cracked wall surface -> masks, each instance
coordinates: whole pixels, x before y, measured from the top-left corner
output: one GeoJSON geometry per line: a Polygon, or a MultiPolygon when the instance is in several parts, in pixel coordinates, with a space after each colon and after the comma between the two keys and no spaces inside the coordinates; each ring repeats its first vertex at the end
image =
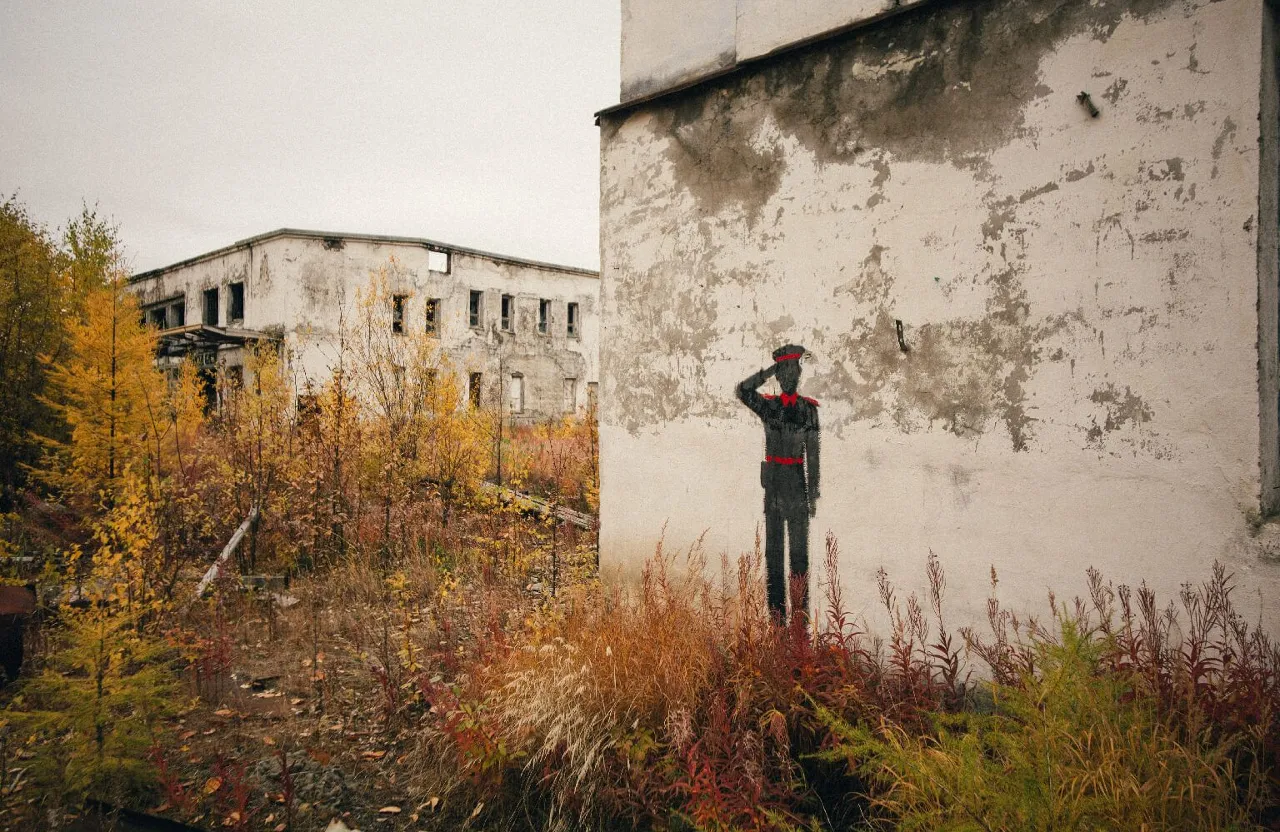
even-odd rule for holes
{"type": "Polygon", "coordinates": [[[771,349],[790,340],[814,351],[800,388],[823,403],[824,490],[816,524],[837,534],[855,587],[889,559],[922,559],[930,547],[965,573],[952,579],[963,601],[979,611],[993,563],[1012,597],[1035,605],[1048,585],[1074,591],[1091,563],[1123,581],[1151,580],[1167,590],[1206,573],[1214,558],[1225,558],[1258,581],[1276,581],[1275,567],[1257,559],[1244,518],[1259,506],[1259,126],[1264,18],[1261,0],[1134,0],[1085,4],[1052,0],[935,2],[657,101],[602,116],[602,284],[606,337],[602,351],[602,560],[629,570],[650,553],[661,528],[675,546],[704,534],[713,550],[749,550],[759,518],[759,426],[733,397],[733,384],[766,363],[771,349]],[[1094,119],[1076,98],[1083,91],[1101,111],[1094,119]]]}

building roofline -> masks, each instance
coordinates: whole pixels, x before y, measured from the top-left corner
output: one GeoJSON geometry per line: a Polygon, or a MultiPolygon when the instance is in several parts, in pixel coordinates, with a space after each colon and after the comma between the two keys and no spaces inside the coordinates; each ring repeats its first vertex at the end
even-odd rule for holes
{"type": "Polygon", "coordinates": [[[844,38],[863,29],[875,26],[887,20],[917,10],[920,6],[936,4],[936,0],[909,0],[909,2],[899,2],[879,12],[777,47],[765,53],[743,59],[734,58],[733,62],[671,83],[664,87],[646,92],[597,111],[593,115],[598,126],[601,117],[629,113],[651,103],[666,99],[725,78],[752,70],[825,42],[844,38]]]}
{"type": "Polygon", "coordinates": [[[130,283],[160,276],[168,272],[233,253],[276,238],[287,237],[306,239],[354,241],[415,245],[432,250],[479,257],[497,262],[596,278],[600,277],[598,271],[499,254],[440,242],[426,238],[370,234],[331,232],[304,229],[280,228],[275,230],[243,239],[223,247],[161,267],[138,273],[129,278],[130,283]]]}

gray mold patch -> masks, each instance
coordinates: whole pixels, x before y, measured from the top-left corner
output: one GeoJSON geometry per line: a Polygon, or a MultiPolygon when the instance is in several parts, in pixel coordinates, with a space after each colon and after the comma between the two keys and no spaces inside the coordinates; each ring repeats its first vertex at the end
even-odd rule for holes
{"type": "Polygon", "coordinates": [[[1154,415],[1150,406],[1126,385],[1122,393],[1118,386],[1109,383],[1103,387],[1095,390],[1089,397],[1091,401],[1104,407],[1105,413],[1101,430],[1108,433],[1116,431],[1127,425],[1136,426],[1151,421],[1154,415]]]}
{"type": "MultiPolygon", "coordinates": [[[[1075,0],[978,0],[929,5],[835,41],[828,41],[631,112],[601,118],[605,152],[626,120],[646,117],[644,140],[654,140],[679,189],[692,196],[697,208],[664,219],[678,243],[653,263],[628,263],[625,249],[606,253],[615,259],[613,308],[625,311],[626,329],[603,356],[610,419],[630,431],[682,417],[716,413],[727,391],[706,389],[703,362],[729,359],[712,348],[741,349],[732,359],[756,352],[761,335],[782,334],[765,324],[750,324],[763,311],[750,307],[719,310],[703,286],[751,282],[750,268],[740,275],[711,267],[723,245],[766,245],[770,229],[762,214],[780,186],[788,163],[783,146],[763,139],[768,122],[799,142],[821,165],[861,164],[875,171],[872,187],[855,202],[875,208],[893,171],[887,160],[951,163],[990,177],[989,154],[1026,133],[1023,111],[1032,100],[1051,95],[1074,96],[1080,90],[1051,90],[1038,83],[1040,62],[1062,40],[1082,34],[1105,41],[1125,17],[1142,18],[1176,6],[1173,0],[1080,3],[1075,0]],[[725,226],[744,218],[748,240],[736,240],[725,226]]],[[[1007,432],[1014,451],[1032,448],[1035,425],[1026,390],[1048,342],[1081,319],[1080,313],[1033,319],[1022,283],[1022,264],[1006,253],[1018,205],[1061,188],[1051,182],[1016,196],[987,196],[983,241],[1000,260],[990,272],[974,276],[990,293],[982,318],[906,322],[909,353],[898,348],[891,297],[894,278],[883,268],[883,248],[875,244],[834,293],[855,300],[863,315],[838,332],[811,333],[826,354],[805,383],[812,394],[840,402],[852,414],[846,419],[889,421],[904,432],[943,428],[959,436],[979,435],[997,426],[1007,432]]],[[[624,194],[607,187],[602,201],[607,212],[631,198],[614,222],[650,221],[663,210],[661,196],[624,194]]],[[[1154,178],[1183,179],[1181,159],[1169,159],[1150,170],[1154,178]]],[[[1096,230],[1100,239],[1118,228],[1134,240],[1115,217],[1104,217],[1096,230]]],[[[1064,182],[1075,182],[1095,173],[1091,162],[1085,169],[1063,171],[1064,182]]],[[[1119,79],[1101,96],[1113,104],[1126,92],[1119,79]]],[[[838,432],[839,420],[824,423],[838,432]]]]}
{"type": "Polygon", "coordinates": [[[699,390],[703,389],[704,364],[710,344],[719,335],[715,299],[696,284],[691,285],[679,263],[671,263],[642,275],[627,272],[615,288],[615,304],[628,312],[630,337],[624,354],[608,350],[602,351],[602,377],[611,381],[604,403],[607,417],[635,434],[642,426],[671,421],[699,408],[699,390]]]}
{"type": "MultiPolygon", "coordinates": [[[[898,347],[895,319],[883,307],[870,319],[855,322],[850,330],[838,336],[828,350],[837,368],[818,370],[814,387],[823,395],[853,404],[853,421],[876,418],[886,414],[898,430],[908,433],[940,427],[960,437],[984,434],[995,424],[1003,424],[1015,452],[1031,449],[1034,419],[1027,411],[1025,386],[1041,356],[1043,342],[1070,324],[1068,315],[1031,323],[1018,270],[1012,266],[988,279],[993,291],[986,316],[976,320],[954,320],[906,328],[907,353],[898,347]]],[[[881,271],[882,279],[887,285],[893,281],[881,271]]]]}
{"type": "MultiPolygon", "coordinates": [[[[807,147],[821,163],[851,163],[867,149],[879,149],[896,159],[954,163],[983,168],[988,154],[1024,131],[1023,108],[1035,98],[1068,92],[1051,90],[1038,82],[1040,60],[1062,40],[1083,33],[1105,41],[1125,17],[1142,18],[1176,4],[1171,0],[1138,0],[1086,3],[1071,0],[981,0],[967,3],[931,3],[835,41],[829,41],[679,96],[673,103],[651,105],[658,134],[670,138],[667,154],[679,183],[697,198],[704,210],[716,214],[728,203],[738,203],[752,220],[777,189],[785,161],[777,148],[760,150],[751,144],[768,116],[807,147]]],[[[1114,104],[1124,90],[1125,82],[1118,80],[1102,95],[1114,104]]],[[[606,143],[625,115],[603,119],[606,143]]]]}
{"type": "Polygon", "coordinates": [[[673,166],[677,180],[695,196],[705,211],[718,214],[731,204],[738,204],[750,222],[758,220],[762,208],[779,188],[786,163],[782,149],[775,147],[760,150],[745,138],[754,134],[759,125],[762,111],[743,110],[728,91],[713,92],[693,106],[693,99],[665,112],[663,120],[670,141],[666,155],[673,166]]]}

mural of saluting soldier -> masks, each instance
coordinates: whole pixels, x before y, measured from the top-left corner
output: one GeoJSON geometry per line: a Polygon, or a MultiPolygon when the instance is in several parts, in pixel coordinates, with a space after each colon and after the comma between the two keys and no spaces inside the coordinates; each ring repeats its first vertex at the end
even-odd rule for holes
{"type": "Polygon", "coordinates": [[[816,514],[820,477],[818,402],[798,394],[802,356],[807,352],[803,346],[788,344],[773,351],[774,363],[743,380],[737,387],[737,397],[763,421],[765,433],[765,457],[761,464],[761,483],[764,489],[765,547],[768,604],[774,615],[785,621],[788,579],[784,552],[784,539],[790,556],[790,575],[799,584],[797,597],[792,599],[794,613],[808,615],[808,542],[809,520],[816,514]],[[762,394],[757,389],[771,377],[777,377],[781,395],[762,394]]]}

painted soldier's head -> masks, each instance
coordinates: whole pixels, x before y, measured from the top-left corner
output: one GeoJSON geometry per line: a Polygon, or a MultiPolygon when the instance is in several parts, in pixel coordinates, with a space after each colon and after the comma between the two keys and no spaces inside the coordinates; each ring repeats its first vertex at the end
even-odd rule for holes
{"type": "Polygon", "coordinates": [[[807,351],[803,346],[788,344],[777,348],[773,353],[773,358],[777,366],[776,377],[783,393],[790,395],[796,393],[801,373],[801,358],[807,351]]]}

